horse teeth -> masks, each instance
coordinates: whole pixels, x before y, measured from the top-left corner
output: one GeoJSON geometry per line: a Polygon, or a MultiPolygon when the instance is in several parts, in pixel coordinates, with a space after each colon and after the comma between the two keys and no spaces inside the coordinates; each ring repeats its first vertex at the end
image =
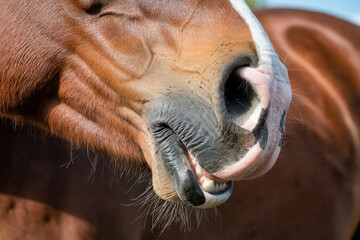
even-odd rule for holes
{"type": "Polygon", "coordinates": [[[227,183],[214,183],[214,185],[210,191],[212,193],[217,193],[225,190],[227,186],[227,183]]]}
{"type": "Polygon", "coordinates": [[[197,165],[195,167],[195,173],[197,178],[201,178],[203,175],[202,169],[197,165]]]}
{"type": "Polygon", "coordinates": [[[202,176],[199,180],[200,185],[202,185],[207,178],[205,177],[207,176],[202,176]]]}
{"type": "Polygon", "coordinates": [[[209,178],[204,175],[202,175],[198,180],[201,187],[204,191],[211,193],[216,193],[224,191],[227,188],[228,184],[229,183],[215,183],[214,180],[209,179],[209,178]]]}
{"type": "Polygon", "coordinates": [[[197,163],[195,164],[194,165],[194,171],[200,185],[203,190],[210,193],[215,193],[220,192],[226,189],[227,185],[227,183],[215,183],[214,180],[212,180],[205,176],[202,168],[197,163]]]}
{"type": "Polygon", "coordinates": [[[202,185],[201,186],[202,189],[207,192],[210,192],[214,186],[214,181],[207,178],[206,177],[202,185]]]}
{"type": "Polygon", "coordinates": [[[217,184],[215,184],[212,192],[218,192],[219,190],[219,185],[217,184]]]}

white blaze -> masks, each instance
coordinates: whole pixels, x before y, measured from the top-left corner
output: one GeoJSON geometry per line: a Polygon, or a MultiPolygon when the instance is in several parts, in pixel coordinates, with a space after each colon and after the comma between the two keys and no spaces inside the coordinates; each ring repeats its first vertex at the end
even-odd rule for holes
{"type": "Polygon", "coordinates": [[[229,0],[233,7],[244,20],[248,26],[255,44],[259,59],[259,65],[263,65],[272,66],[273,63],[278,61],[278,57],[268,37],[263,28],[248,6],[244,0],[229,0]]]}

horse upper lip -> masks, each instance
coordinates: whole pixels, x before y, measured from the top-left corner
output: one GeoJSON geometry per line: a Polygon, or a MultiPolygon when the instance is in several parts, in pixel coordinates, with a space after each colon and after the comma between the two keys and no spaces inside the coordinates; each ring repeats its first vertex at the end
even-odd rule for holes
{"type": "Polygon", "coordinates": [[[243,179],[248,177],[244,176],[252,169],[259,164],[259,162],[261,159],[263,152],[263,150],[258,143],[252,147],[244,157],[232,165],[229,166],[218,172],[213,174],[216,177],[223,179],[234,180],[238,180],[243,179]]]}

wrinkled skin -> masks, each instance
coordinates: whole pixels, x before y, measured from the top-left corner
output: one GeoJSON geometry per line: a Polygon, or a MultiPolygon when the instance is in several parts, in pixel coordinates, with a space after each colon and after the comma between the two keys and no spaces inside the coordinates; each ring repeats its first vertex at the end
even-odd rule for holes
{"type": "Polygon", "coordinates": [[[104,154],[124,164],[147,166],[151,169],[154,190],[162,199],[207,208],[221,204],[230,196],[233,185],[232,180],[249,179],[262,175],[272,167],[276,160],[280,150],[286,112],[291,99],[291,92],[286,69],[280,61],[261,27],[243,1],[196,1],[129,1],[111,0],[95,1],[77,0],[47,1],[7,1],[1,5],[0,52],[0,116],[32,124],[62,138],[79,147],[85,147],[104,154]],[[196,165],[201,173],[196,173],[196,165]],[[193,164],[191,156],[196,159],[193,164]]]}
{"type": "MultiPolygon", "coordinates": [[[[68,144],[51,137],[29,136],[28,129],[14,131],[12,125],[7,122],[7,128],[1,125],[0,192],[0,239],[52,239],[191,239],[246,239],[251,240],[274,239],[332,239],[336,240],[351,239],[359,222],[360,210],[359,203],[360,167],[359,152],[360,146],[358,141],[360,120],[358,105],[360,95],[358,62],[360,49],[359,43],[360,33],[359,27],[326,15],[295,10],[267,10],[256,13],[289,70],[294,96],[289,112],[283,149],[276,165],[269,173],[255,180],[236,182],[233,195],[228,202],[218,207],[221,221],[210,215],[207,223],[185,234],[176,223],[159,238],[158,229],[151,233],[149,218],[144,222],[144,217],[132,222],[139,215],[138,207],[125,206],[119,203],[129,203],[131,199],[144,191],[141,185],[125,193],[133,184],[122,180],[117,186],[110,175],[115,171],[107,169],[108,160],[101,158],[104,168],[100,164],[92,181],[86,181],[92,169],[85,149],[68,169],[58,167],[70,160],[68,144]]],[[[359,231],[353,240],[359,239],[359,231]]],[[[90,160],[95,157],[90,153],[90,160]]]]}

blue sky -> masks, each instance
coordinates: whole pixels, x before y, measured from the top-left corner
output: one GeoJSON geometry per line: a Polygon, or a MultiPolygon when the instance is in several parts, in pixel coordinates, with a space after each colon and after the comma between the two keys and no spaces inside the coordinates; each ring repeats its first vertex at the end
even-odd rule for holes
{"type": "Polygon", "coordinates": [[[343,18],[359,25],[360,25],[360,0],[265,0],[266,6],[269,7],[287,7],[307,9],[319,11],[324,12],[343,18]]]}

